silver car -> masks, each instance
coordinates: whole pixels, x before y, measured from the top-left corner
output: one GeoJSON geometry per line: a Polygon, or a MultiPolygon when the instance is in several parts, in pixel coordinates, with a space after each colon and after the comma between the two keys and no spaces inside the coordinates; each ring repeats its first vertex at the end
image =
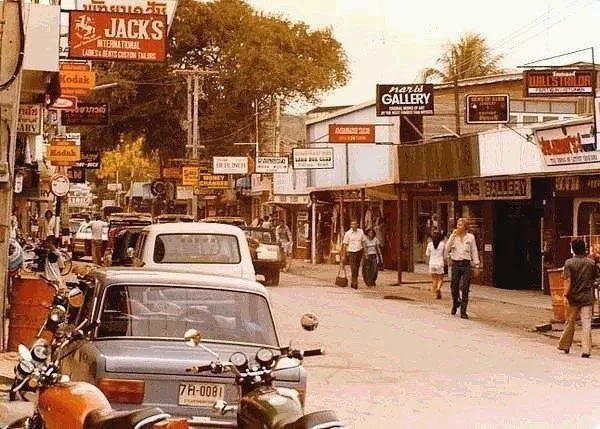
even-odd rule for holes
{"type": "MultiPolygon", "coordinates": [[[[116,409],[133,409],[143,407],[157,407],[174,416],[186,416],[191,427],[236,427],[235,415],[221,416],[211,408],[218,399],[235,404],[240,400],[240,392],[230,375],[216,375],[209,373],[192,375],[185,369],[215,359],[207,351],[186,347],[183,339],[185,331],[191,327],[200,331],[206,344],[223,359],[238,351],[253,357],[259,348],[266,347],[280,350],[280,345],[266,290],[258,283],[237,278],[211,276],[188,272],[180,273],[133,268],[102,268],[91,273],[90,288],[77,320],[91,320],[89,340],[63,361],[64,372],[71,375],[72,379],[87,381],[97,385],[116,409]]],[[[278,385],[296,389],[303,399],[306,387],[306,374],[303,368],[290,368],[278,373],[278,385]]]]}

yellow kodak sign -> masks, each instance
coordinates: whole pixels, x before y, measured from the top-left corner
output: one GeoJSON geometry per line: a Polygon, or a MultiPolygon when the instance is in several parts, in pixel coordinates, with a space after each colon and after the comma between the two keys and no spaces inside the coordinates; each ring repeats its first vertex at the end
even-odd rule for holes
{"type": "Polygon", "coordinates": [[[88,95],[90,89],[96,86],[96,73],[90,70],[90,65],[78,63],[61,63],[59,74],[61,91],[61,95],[83,96],[88,95]]]}
{"type": "Polygon", "coordinates": [[[81,159],[80,145],[79,147],[74,140],[60,139],[54,139],[48,149],[47,157],[53,165],[62,165],[64,166],[73,165],[81,159]]]}

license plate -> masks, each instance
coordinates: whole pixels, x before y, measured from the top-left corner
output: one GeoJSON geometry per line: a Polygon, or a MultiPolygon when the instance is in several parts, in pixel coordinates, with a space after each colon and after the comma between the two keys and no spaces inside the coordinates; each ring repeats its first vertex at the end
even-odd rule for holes
{"type": "Polygon", "coordinates": [[[179,388],[179,405],[186,406],[212,407],[216,401],[224,399],[225,393],[225,384],[193,383],[180,383],[179,388]]]}

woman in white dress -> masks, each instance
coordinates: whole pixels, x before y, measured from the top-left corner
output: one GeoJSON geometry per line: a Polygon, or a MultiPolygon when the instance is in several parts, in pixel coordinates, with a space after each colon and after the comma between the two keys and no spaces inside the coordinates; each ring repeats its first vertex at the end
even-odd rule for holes
{"type": "Polygon", "coordinates": [[[437,299],[441,299],[441,289],[443,284],[444,270],[444,253],[445,243],[441,234],[436,231],[433,235],[432,239],[428,244],[426,251],[426,255],[428,259],[429,269],[432,279],[432,292],[436,300],[437,299]]]}

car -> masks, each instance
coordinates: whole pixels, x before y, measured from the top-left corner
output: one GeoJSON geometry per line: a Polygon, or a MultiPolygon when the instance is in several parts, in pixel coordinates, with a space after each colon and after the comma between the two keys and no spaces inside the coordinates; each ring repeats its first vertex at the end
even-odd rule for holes
{"type": "Polygon", "coordinates": [[[231,225],[239,227],[247,226],[246,220],[240,217],[228,216],[216,216],[214,217],[207,217],[200,220],[199,222],[210,223],[219,223],[231,225]]]}
{"type": "Polygon", "coordinates": [[[162,214],[155,217],[154,220],[155,223],[166,223],[187,222],[194,222],[194,217],[190,215],[184,214],[162,214]]]}
{"type": "MultiPolygon", "coordinates": [[[[72,241],[72,259],[77,260],[83,257],[90,256],[92,255],[91,244],[92,233],[91,232],[91,225],[88,223],[82,223],[79,227],[72,241]]],[[[103,227],[102,236],[103,243],[102,246],[102,252],[105,251],[108,241],[108,223],[105,222],[103,227]]]]}
{"type": "Polygon", "coordinates": [[[276,242],[275,229],[254,227],[243,227],[242,230],[246,233],[256,275],[263,275],[265,285],[278,285],[280,278],[280,271],[284,268],[286,259],[284,252],[280,245],[276,242]]]}
{"type": "Polygon", "coordinates": [[[209,274],[220,275],[247,279],[252,281],[256,280],[255,271],[246,237],[241,229],[231,225],[207,223],[169,223],[149,225],[140,232],[134,252],[134,265],[166,270],[186,270],[209,274]]]}
{"type": "MultiPolygon", "coordinates": [[[[223,359],[227,359],[233,352],[241,352],[250,357],[263,347],[278,351],[281,346],[266,288],[255,281],[185,272],[174,272],[122,267],[102,267],[88,273],[89,286],[75,323],[86,319],[91,322],[82,328],[90,333],[79,348],[65,351],[68,355],[62,362],[63,373],[70,375],[72,380],[89,382],[98,386],[104,393],[114,408],[123,410],[157,407],[174,416],[187,418],[191,428],[204,427],[236,428],[235,414],[222,415],[211,408],[217,400],[224,400],[232,404],[239,404],[241,390],[235,385],[231,374],[216,375],[209,372],[191,374],[187,369],[213,360],[215,356],[202,349],[188,347],[183,340],[186,330],[193,328],[199,331],[205,344],[223,359]]],[[[277,385],[297,390],[302,400],[306,391],[307,374],[302,367],[292,367],[277,372],[277,385]]]]}
{"type": "Polygon", "coordinates": [[[133,261],[133,253],[138,236],[141,231],[144,227],[153,223],[152,217],[148,214],[142,213],[116,213],[109,216],[108,243],[104,255],[104,266],[123,266],[132,265],[133,261]]]}

